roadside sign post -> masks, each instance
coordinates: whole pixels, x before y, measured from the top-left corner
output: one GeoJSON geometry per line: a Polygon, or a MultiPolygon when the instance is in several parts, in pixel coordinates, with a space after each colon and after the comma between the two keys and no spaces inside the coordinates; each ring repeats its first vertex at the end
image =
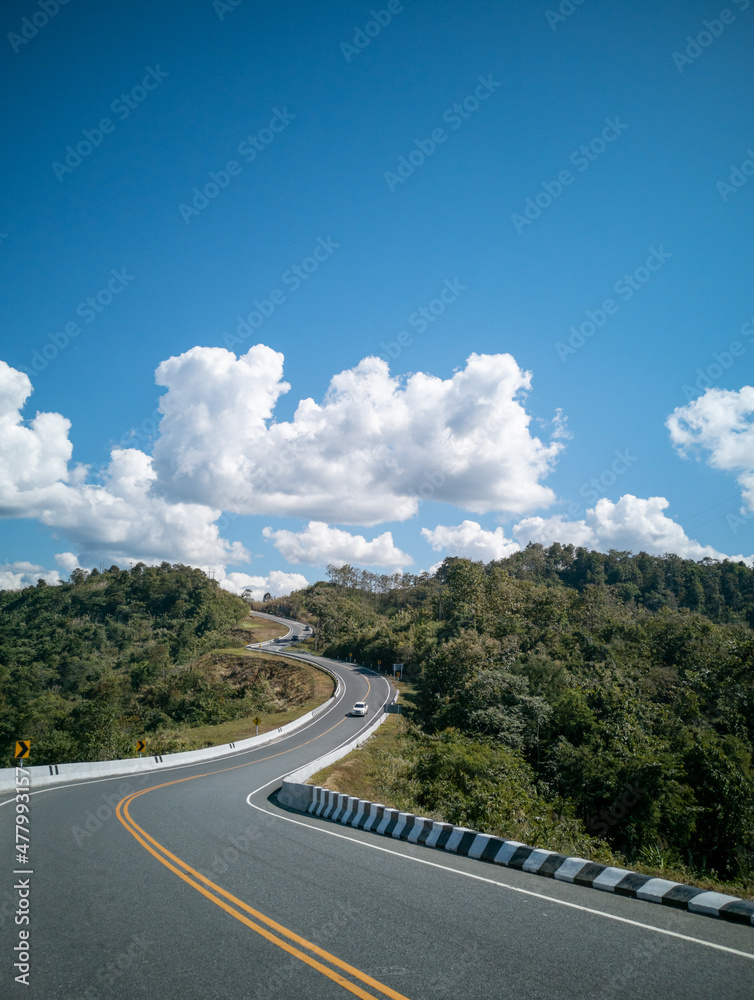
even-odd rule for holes
{"type": "Polygon", "coordinates": [[[144,740],[137,740],[137,749],[140,759],[142,755],[146,748],[146,744],[144,740]]]}
{"type": "Polygon", "coordinates": [[[256,730],[255,735],[258,736],[258,731],[260,723],[261,725],[261,720],[258,716],[253,719],[253,721],[256,727],[256,730]]]}

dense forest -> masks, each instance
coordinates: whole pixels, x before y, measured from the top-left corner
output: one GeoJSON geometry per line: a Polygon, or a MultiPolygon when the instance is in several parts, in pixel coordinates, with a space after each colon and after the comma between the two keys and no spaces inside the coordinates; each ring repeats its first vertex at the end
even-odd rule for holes
{"type": "Polygon", "coordinates": [[[551,843],[566,831],[565,842],[597,855],[601,843],[628,861],[664,861],[694,871],[747,880],[754,878],[754,811],[752,773],[754,742],[754,571],[741,564],[611,551],[607,555],[557,544],[547,549],[534,544],[506,559],[485,564],[448,558],[433,576],[379,576],[350,567],[329,567],[329,580],[264,606],[288,615],[315,615],[320,652],[384,668],[402,662],[415,690],[410,771],[402,776],[414,789],[420,805],[458,823],[509,834],[523,829],[531,839],[546,833],[551,843]]]}
{"type": "Polygon", "coordinates": [[[151,753],[185,749],[192,745],[173,736],[176,726],[215,723],[250,715],[274,701],[270,671],[263,661],[238,666],[239,657],[223,657],[218,649],[243,646],[249,635],[232,628],[248,614],[248,604],[220,588],[201,571],[180,565],[148,567],[141,563],[126,571],[114,566],[105,572],[74,570],[69,583],[50,586],[39,580],[38,586],[0,594],[0,766],[11,766],[15,739],[31,739],[33,763],[115,759],[134,755],[136,739],[147,737],[151,753]]]}

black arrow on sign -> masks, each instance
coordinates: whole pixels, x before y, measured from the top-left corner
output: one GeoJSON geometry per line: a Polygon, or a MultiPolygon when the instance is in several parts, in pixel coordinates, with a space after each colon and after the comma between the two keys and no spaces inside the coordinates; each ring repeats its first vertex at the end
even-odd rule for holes
{"type": "Polygon", "coordinates": [[[28,756],[30,751],[30,741],[16,741],[16,758],[24,758],[28,756]]]}
{"type": "Polygon", "coordinates": [[[146,746],[146,742],[142,740],[138,740],[140,741],[137,741],[137,752],[141,753],[145,750],[146,746]]]}

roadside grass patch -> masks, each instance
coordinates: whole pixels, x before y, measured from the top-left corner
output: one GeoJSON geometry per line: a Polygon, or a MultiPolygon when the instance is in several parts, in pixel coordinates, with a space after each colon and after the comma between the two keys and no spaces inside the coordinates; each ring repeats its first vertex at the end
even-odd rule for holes
{"type": "Polygon", "coordinates": [[[398,715],[391,715],[383,725],[365,743],[341,760],[325,768],[310,778],[309,783],[360,798],[409,811],[414,801],[411,795],[401,794],[401,783],[406,780],[410,767],[410,762],[403,754],[403,743],[406,731],[405,719],[398,715]]]}

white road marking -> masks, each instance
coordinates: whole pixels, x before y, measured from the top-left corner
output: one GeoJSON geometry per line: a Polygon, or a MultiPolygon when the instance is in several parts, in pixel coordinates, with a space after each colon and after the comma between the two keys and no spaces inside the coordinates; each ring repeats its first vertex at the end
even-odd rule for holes
{"type": "Polygon", "coordinates": [[[346,840],[355,845],[391,854],[406,861],[422,864],[461,876],[509,890],[608,919],[627,924],[652,932],[742,957],[754,961],[754,953],[750,953],[726,946],[696,938],[692,936],[657,927],[582,905],[559,899],[545,894],[504,883],[494,879],[478,875],[425,859],[417,858],[383,846],[366,842],[358,838],[326,829],[312,823],[308,823],[271,812],[252,802],[252,797],[286,776],[282,775],[252,791],[245,799],[249,806],[272,818],[295,824],[320,833],[346,840]]]}

